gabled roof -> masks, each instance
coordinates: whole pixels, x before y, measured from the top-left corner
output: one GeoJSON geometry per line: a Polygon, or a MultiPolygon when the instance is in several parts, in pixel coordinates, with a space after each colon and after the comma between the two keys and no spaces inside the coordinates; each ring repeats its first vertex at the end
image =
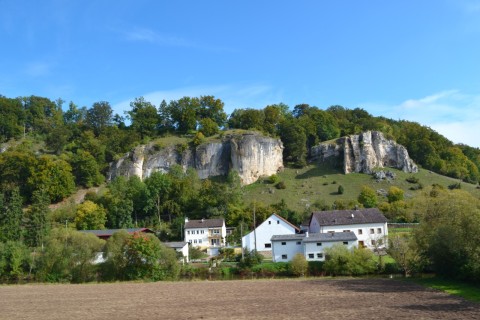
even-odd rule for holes
{"type": "Polygon", "coordinates": [[[208,228],[221,227],[225,224],[223,219],[202,219],[200,220],[189,220],[185,222],[185,229],[200,228],[208,228]]]}
{"type": "Polygon", "coordinates": [[[296,234],[280,235],[276,235],[272,236],[271,240],[272,242],[277,241],[297,241],[302,240],[303,243],[312,242],[330,242],[349,241],[353,241],[357,240],[356,235],[352,232],[334,232],[330,233],[314,233],[304,234],[296,234]]]}
{"type": "Polygon", "coordinates": [[[289,234],[285,235],[274,235],[271,237],[271,241],[277,241],[302,240],[305,236],[305,234],[289,234]]]}
{"type": "Polygon", "coordinates": [[[352,232],[338,232],[332,233],[334,232],[330,233],[310,233],[307,238],[306,236],[303,240],[304,243],[309,242],[326,242],[347,241],[353,241],[357,240],[357,239],[356,235],[352,232]]]}
{"type": "Polygon", "coordinates": [[[295,232],[300,232],[300,228],[299,228],[291,223],[287,220],[281,216],[275,213],[273,213],[269,218],[274,215],[278,218],[286,223],[290,226],[294,228],[297,231],[295,232]]]}
{"type": "Polygon", "coordinates": [[[356,224],[383,223],[388,221],[378,208],[367,208],[369,209],[347,210],[341,210],[323,211],[313,212],[311,218],[312,219],[315,217],[318,222],[321,226],[348,225],[356,224]]]}
{"type": "Polygon", "coordinates": [[[80,232],[89,233],[96,235],[98,237],[109,237],[113,235],[115,233],[123,230],[130,234],[132,234],[136,232],[150,233],[154,233],[154,231],[148,228],[129,228],[127,229],[115,229],[95,230],[80,230],[80,232]]]}
{"type": "Polygon", "coordinates": [[[182,248],[188,243],[186,242],[163,242],[163,244],[167,247],[176,249],[178,248],[182,248]]]}

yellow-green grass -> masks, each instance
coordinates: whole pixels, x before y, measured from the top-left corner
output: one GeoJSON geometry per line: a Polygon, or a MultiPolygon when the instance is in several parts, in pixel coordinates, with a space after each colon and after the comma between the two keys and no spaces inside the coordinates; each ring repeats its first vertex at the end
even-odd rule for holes
{"type": "MultiPolygon", "coordinates": [[[[337,200],[342,201],[356,201],[363,185],[368,186],[376,190],[382,189],[386,191],[393,186],[399,187],[405,191],[405,200],[414,198],[425,190],[409,190],[418,184],[407,183],[406,178],[413,176],[417,177],[422,185],[426,187],[436,184],[442,185],[446,188],[453,183],[458,183],[459,180],[439,175],[421,168],[417,174],[407,173],[400,170],[388,168],[382,169],[393,171],[396,175],[396,179],[392,181],[385,180],[378,182],[369,174],[355,173],[345,174],[339,169],[327,164],[313,164],[301,169],[287,168],[277,174],[280,181],[285,183],[286,189],[277,189],[274,184],[269,184],[267,178],[261,179],[255,183],[245,187],[244,199],[247,204],[253,201],[269,204],[278,203],[281,199],[285,200],[290,208],[297,211],[303,211],[317,201],[323,202],[329,206],[337,200]],[[338,194],[339,185],[343,186],[344,194],[338,194]]],[[[477,196],[480,195],[480,190],[476,189],[476,185],[469,184],[461,182],[461,188],[477,196]]],[[[387,201],[386,197],[379,196],[379,202],[387,201]]]]}
{"type": "Polygon", "coordinates": [[[413,278],[410,280],[427,287],[436,289],[455,295],[460,296],[466,299],[471,301],[480,302],[480,285],[473,284],[459,281],[445,279],[437,277],[433,277],[429,278],[413,278]]]}

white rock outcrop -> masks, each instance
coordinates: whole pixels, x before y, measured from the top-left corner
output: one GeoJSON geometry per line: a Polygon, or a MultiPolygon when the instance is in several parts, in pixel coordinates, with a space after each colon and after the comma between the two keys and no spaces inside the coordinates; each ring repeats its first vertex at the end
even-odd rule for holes
{"type": "Polygon", "coordinates": [[[409,157],[408,152],[405,147],[392,140],[386,139],[382,133],[377,131],[369,131],[356,135],[352,135],[338,139],[333,142],[322,143],[316,146],[311,149],[311,158],[314,160],[326,161],[335,158],[343,158],[343,168],[345,173],[357,172],[358,173],[371,173],[378,168],[393,167],[404,171],[413,173],[418,172],[418,167],[409,157]]]}
{"type": "Polygon", "coordinates": [[[243,184],[250,184],[256,181],[261,177],[274,174],[283,169],[283,145],[280,140],[259,135],[246,133],[241,135],[228,135],[220,141],[201,144],[195,148],[180,148],[173,146],[159,148],[152,144],[140,146],[136,148],[117,161],[110,164],[109,171],[107,175],[108,180],[112,180],[117,176],[137,176],[141,179],[145,179],[156,171],[167,172],[173,164],[181,165],[185,171],[189,167],[195,168],[200,178],[204,179],[214,176],[227,175],[230,170],[236,170],[243,184]]]}

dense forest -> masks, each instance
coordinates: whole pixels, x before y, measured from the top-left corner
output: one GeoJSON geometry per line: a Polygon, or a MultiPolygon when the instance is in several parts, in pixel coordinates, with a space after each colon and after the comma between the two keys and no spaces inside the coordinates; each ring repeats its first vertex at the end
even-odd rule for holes
{"type": "MultiPolygon", "coordinates": [[[[418,123],[375,117],[362,109],[350,109],[340,106],[332,106],[324,110],[307,104],[298,104],[291,109],[284,104],[269,105],[262,109],[235,109],[229,117],[224,110],[224,102],[212,96],[186,97],[156,106],[140,97],[130,103],[130,109],[122,115],[114,113],[110,104],[104,101],[96,102],[90,107],[80,107],[71,102],[65,107],[65,101],[33,96],[16,98],[0,97],[0,248],[4,255],[0,255],[0,270],[13,263],[9,259],[18,258],[17,268],[2,272],[13,277],[24,268],[38,270],[39,279],[56,281],[59,275],[52,263],[60,253],[43,254],[34,266],[18,257],[34,248],[57,248],[59,238],[71,239],[72,246],[82,247],[81,242],[89,243],[92,253],[101,245],[93,239],[73,234],[69,230],[79,230],[144,226],[153,227],[161,240],[181,239],[182,222],[187,214],[190,218],[224,217],[229,226],[245,225],[245,230],[252,227],[252,212],[255,207],[258,223],[274,211],[296,224],[300,224],[308,213],[290,210],[287,203],[281,199],[273,205],[258,203],[244,203],[238,174],[233,171],[223,180],[212,179],[200,180],[194,170],[184,171],[179,165],[167,173],[156,172],[144,180],[120,177],[110,182],[98,192],[88,192],[82,204],[68,203],[53,211],[49,205],[63,200],[79,189],[103,186],[108,165],[138,144],[147,143],[161,137],[180,135],[188,138],[192,148],[224,130],[233,129],[255,130],[267,135],[280,138],[284,145],[284,161],[287,166],[301,168],[308,164],[310,148],[320,142],[370,130],[377,130],[406,147],[412,159],[423,168],[470,183],[478,183],[480,176],[480,149],[462,145],[456,145],[433,130],[418,123]]],[[[441,198],[461,200],[478,210],[478,200],[464,194],[459,190],[451,191],[435,186],[417,203],[406,202],[399,190],[389,190],[388,202],[378,203],[374,190],[364,189],[356,202],[344,206],[379,206],[391,220],[422,221],[424,212],[436,212],[432,208],[441,198]],[[451,198],[450,192],[459,192],[460,196],[451,198]]],[[[417,248],[425,253],[440,254],[419,239],[417,248]]],[[[460,225],[469,219],[460,211],[458,215],[460,225]]],[[[472,265],[468,274],[478,276],[477,265],[472,265]]],[[[128,239],[117,240],[131,245],[140,239],[128,239]]],[[[331,209],[333,204],[320,204],[316,209],[331,209]]],[[[476,255],[478,250],[471,248],[463,257],[476,255]]],[[[425,231],[425,237],[430,236],[432,240],[438,235],[425,231]]],[[[477,220],[468,223],[476,230],[477,220]]],[[[239,239],[238,231],[231,240],[239,239]]],[[[333,208],[342,209],[336,203],[333,208]]],[[[80,269],[79,281],[83,281],[80,269]]],[[[457,248],[463,245],[455,242],[457,248]]]]}

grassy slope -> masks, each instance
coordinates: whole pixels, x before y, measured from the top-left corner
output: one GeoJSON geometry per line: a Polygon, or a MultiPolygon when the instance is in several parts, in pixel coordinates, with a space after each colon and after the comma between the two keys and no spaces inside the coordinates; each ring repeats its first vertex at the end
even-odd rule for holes
{"type": "MultiPolygon", "coordinates": [[[[331,204],[336,200],[356,200],[363,185],[371,186],[374,190],[383,189],[386,191],[392,186],[398,187],[404,190],[406,199],[413,198],[423,190],[413,191],[408,189],[414,185],[404,181],[408,177],[414,175],[419,178],[419,182],[425,187],[436,183],[446,187],[451,184],[459,182],[459,180],[439,175],[426,170],[421,169],[415,174],[405,173],[399,170],[387,168],[383,170],[389,170],[396,173],[397,178],[393,182],[386,181],[378,182],[369,175],[365,174],[352,173],[347,175],[327,164],[313,164],[301,169],[297,169],[287,168],[282,172],[278,174],[280,181],[284,181],[288,188],[282,190],[276,189],[273,184],[269,184],[263,180],[258,181],[255,183],[245,187],[245,199],[246,203],[257,201],[266,204],[278,203],[283,198],[290,208],[299,211],[303,211],[308,205],[313,203],[318,200],[323,201],[327,204],[331,204]],[[344,194],[340,195],[337,192],[339,184],[344,187],[344,194]]],[[[470,192],[475,195],[480,195],[480,190],[477,190],[473,184],[461,183],[462,189],[470,192]]],[[[379,197],[380,201],[387,200],[379,197]]]]}
{"type": "Polygon", "coordinates": [[[460,296],[468,300],[480,302],[480,288],[473,284],[459,281],[444,279],[436,277],[429,278],[414,278],[411,280],[424,286],[447,292],[447,293],[460,296]]]}

